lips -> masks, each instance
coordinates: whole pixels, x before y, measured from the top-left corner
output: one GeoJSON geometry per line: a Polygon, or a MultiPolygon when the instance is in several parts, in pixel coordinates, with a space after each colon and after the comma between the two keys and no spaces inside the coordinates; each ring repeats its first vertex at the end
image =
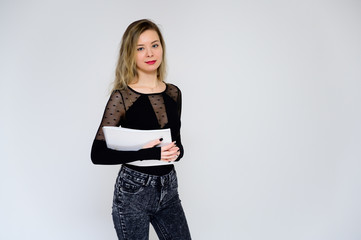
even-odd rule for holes
{"type": "Polygon", "coordinates": [[[154,61],[149,61],[145,62],[149,65],[151,65],[155,64],[156,60],[152,60],[154,61]]]}

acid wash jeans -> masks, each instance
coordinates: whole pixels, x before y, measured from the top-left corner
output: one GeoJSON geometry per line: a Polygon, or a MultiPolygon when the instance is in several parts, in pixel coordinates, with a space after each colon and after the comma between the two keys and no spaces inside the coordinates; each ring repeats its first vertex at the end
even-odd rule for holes
{"type": "Polygon", "coordinates": [[[178,193],[178,186],[176,173],[174,169],[168,175],[158,176],[145,174],[122,166],[116,181],[114,193],[112,212],[113,220],[117,235],[120,240],[149,240],[149,223],[152,224],[160,240],[190,240],[191,238],[187,223],[178,193]]]}

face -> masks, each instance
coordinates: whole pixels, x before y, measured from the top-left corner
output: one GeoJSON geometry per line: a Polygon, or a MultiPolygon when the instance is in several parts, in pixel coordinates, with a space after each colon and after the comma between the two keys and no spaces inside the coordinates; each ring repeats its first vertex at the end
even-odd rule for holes
{"type": "Polygon", "coordinates": [[[156,72],[162,61],[162,57],[163,51],[160,41],[159,37],[156,31],[152,30],[145,30],[139,37],[138,42],[136,48],[136,55],[135,53],[136,64],[138,72],[148,73],[152,73],[156,72]]]}

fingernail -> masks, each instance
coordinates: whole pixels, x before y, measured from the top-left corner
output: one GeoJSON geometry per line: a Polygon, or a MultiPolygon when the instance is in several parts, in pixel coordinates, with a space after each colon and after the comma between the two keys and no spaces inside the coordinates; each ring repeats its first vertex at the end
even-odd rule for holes
{"type": "Polygon", "coordinates": [[[160,138],[159,141],[163,141],[163,138],[160,138]]]}

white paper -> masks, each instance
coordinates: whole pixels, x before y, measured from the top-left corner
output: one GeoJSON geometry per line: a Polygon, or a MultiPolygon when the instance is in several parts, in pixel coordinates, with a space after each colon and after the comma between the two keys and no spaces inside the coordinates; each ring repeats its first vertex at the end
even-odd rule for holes
{"type": "MultiPolygon", "coordinates": [[[[136,151],[142,149],[144,145],[156,139],[163,138],[163,141],[157,146],[163,146],[168,144],[172,142],[171,134],[170,129],[144,130],[139,130],[119,127],[109,126],[104,126],[103,130],[106,142],[108,148],[121,151],[136,151]]],[[[155,159],[156,160],[152,160],[134,161],[127,164],[139,166],[149,166],[162,165],[173,164],[173,162],[169,163],[155,159]]]]}

